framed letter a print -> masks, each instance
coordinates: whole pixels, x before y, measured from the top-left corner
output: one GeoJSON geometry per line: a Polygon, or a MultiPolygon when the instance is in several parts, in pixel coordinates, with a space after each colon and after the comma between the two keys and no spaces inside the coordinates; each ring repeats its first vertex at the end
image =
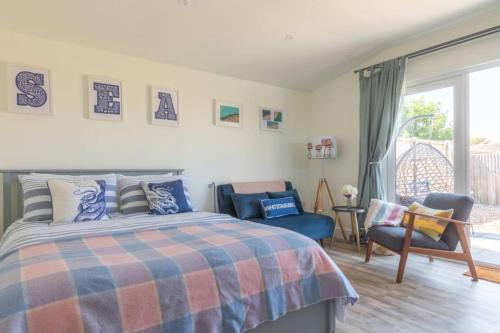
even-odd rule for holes
{"type": "Polygon", "coordinates": [[[10,112],[14,112],[32,114],[48,115],[52,114],[51,100],[50,95],[50,79],[49,70],[30,66],[9,64],[7,67],[7,80],[8,108],[10,112]]]}
{"type": "Polygon", "coordinates": [[[176,90],[156,87],[151,87],[151,97],[150,106],[151,120],[153,125],[162,125],[179,126],[178,94],[176,90]]]}
{"type": "Polygon", "coordinates": [[[113,79],[90,76],[88,78],[88,95],[89,117],[92,119],[117,120],[123,120],[123,114],[122,91],[121,82],[113,79]]]}

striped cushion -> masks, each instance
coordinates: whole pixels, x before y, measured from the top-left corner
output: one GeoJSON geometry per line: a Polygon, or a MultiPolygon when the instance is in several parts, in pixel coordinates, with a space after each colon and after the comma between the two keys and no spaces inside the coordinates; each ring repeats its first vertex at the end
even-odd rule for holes
{"type": "Polygon", "coordinates": [[[115,174],[93,175],[78,176],[49,174],[41,174],[34,173],[27,175],[19,175],[19,180],[23,189],[24,207],[23,220],[30,222],[48,222],[53,221],[52,200],[49,188],[47,183],[49,179],[55,179],[68,181],[78,179],[102,180],[106,182],[106,192],[105,196],[107,213],[112,214],[118,212],[117,195],[117,179],[115,174]]]}
{"type": "Polygon", "coordinates": [[[367,229],[373,225],[399,226],[403,218],[404,213],[407,209],[407,207],[395,203],[391,203],[377,199],[372,199],[368,210],[365,222],[365,228],[367,229]]]}
{"type": "MultiPolygon", "coordinates": [[[[448,224],[449,223],[438,219],[434,219],[421,216],[415,216],[414,223],[414,230],[418,231],[432,238],[434,241],[439,242],[448,224]]],[[[429,208],[417,202],[413,202],[408,209],[408,211],[427,215],[432,216],[444,218],[449,218],[453,215],[454,209],[442,210],[429,208]]],[[[407,214],[402,222],[402,226],[406,226],[410,218],[407,214]]]]}
{"type": "Polygon", "coordinates": [[[122,214],[149,213],[149,205],[144,191],[141,186],[141,182],[150,183],[148,182],[159,183],[174,181],[179,179],[182,180],[184,192],[189,208],[192,209],[192,206],[188,190],[186,177],[178,175],[166,174],[160,175],[147,175],[131,176],[117,175],[118,183],[118,190],[120,197],[120,209],[122,214]]]}

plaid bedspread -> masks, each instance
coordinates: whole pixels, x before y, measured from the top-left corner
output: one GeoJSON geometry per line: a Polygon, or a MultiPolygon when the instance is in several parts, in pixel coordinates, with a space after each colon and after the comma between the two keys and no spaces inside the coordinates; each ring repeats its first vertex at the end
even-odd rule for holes
{"type": "MultiPolygon", "coordinates": [[[[107,231],[58,235],[54,237],[39,236],[40,240],[35,241],[32,234],[29,243],[20,241],[0,255],[0,333],[27,332],[242,332],[265,321],[277,319],[287,313],[324,300],[336,300],[337,304],[354,304],[358,296],[345,277],[330,258],[314,241],[290,231],[237,220],[224,215],[213,215],[205,221],[201,218],[191,223],[145,223],[142,229],[139,221],[126,223],[130,227],[112,228],[107,231]]],[[[2,247],[6,247],[9,242],[6,238],[2,247]]],[[[8,238],[16,234],[11,231],[8,238]]]]}

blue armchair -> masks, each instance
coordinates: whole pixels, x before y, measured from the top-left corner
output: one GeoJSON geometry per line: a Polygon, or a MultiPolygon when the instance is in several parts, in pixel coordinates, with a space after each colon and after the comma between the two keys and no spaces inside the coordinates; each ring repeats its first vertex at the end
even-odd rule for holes
{"type": "MultiPolygon", "coordinates": [[[[330,217],[325,215],[315,214],[307,212],[303,212],[299,215],[282,217],[273,219],[255,218],[251,218],[248,220],[254,222],[276,227],[280,227],[294,231],[321,242],[323,238],[332,237],[333,232],[335,225],[335,221],[330,217]]],[[[231,196],[234,192],[233,188],[231,184],[217,185],[217,197],[219,212],[222,213],[237,217],[231,196]]],[[[286,190],[289,191],[293,189],[291,182],[285,182],[286,190]]]]}

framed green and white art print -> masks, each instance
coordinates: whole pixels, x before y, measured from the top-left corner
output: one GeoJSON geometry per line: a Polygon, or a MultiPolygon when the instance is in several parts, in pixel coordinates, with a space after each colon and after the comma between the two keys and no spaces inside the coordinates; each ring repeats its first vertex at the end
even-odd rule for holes
{"type": "Polygon", "coordinates": [[[218,100],[214,100],[214,123],[216,126],[235,127],[241,127],[242,122],[243,110],[243,106],[240,104],[224,101],[218,100]]]}
{"type": "Polygon", "coordinates": [[[284,111],[265,107],[260,108],[260,126],[261,130],[280,132],[284,130],[284,111]]]}

